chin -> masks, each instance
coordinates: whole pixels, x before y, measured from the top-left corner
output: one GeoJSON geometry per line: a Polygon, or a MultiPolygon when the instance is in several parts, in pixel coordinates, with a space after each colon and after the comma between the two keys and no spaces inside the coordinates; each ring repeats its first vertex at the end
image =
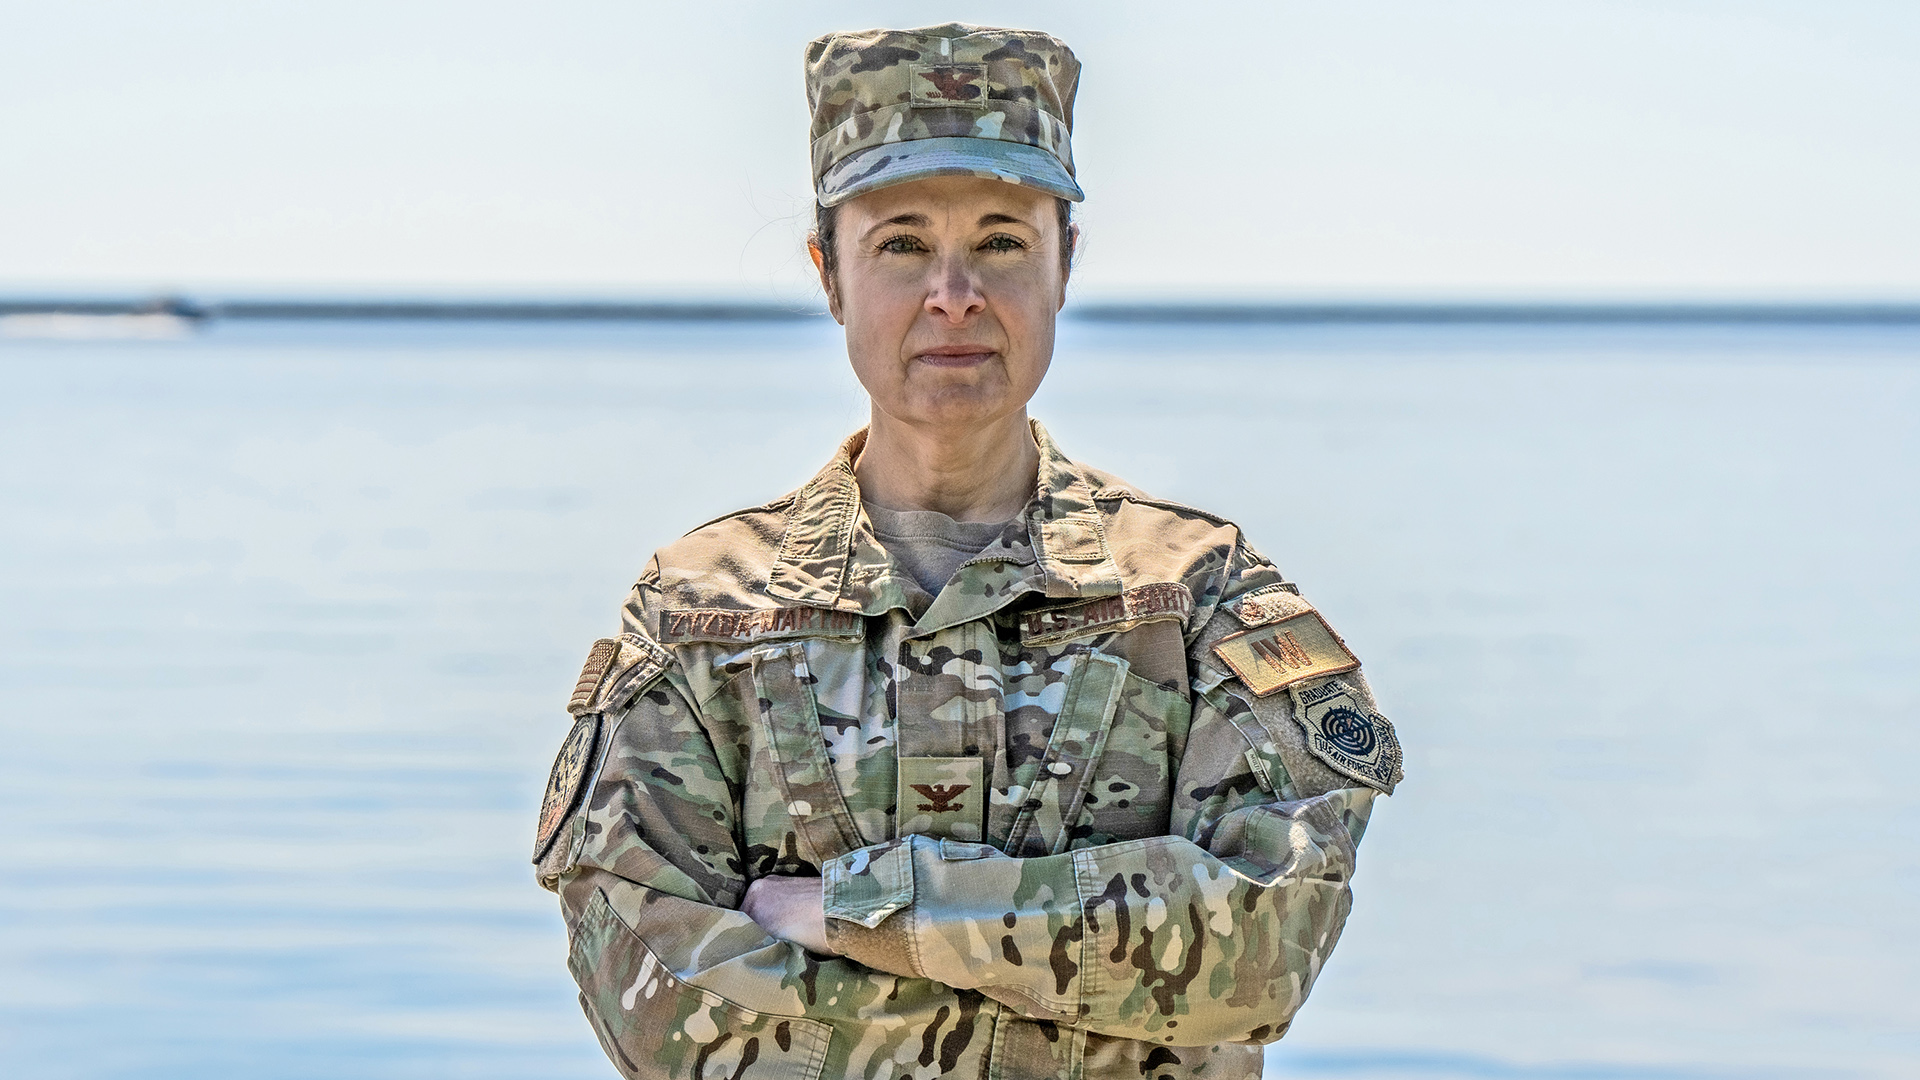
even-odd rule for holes
{"type": "Polygon", "coordinates": [[[905,410],[905,417],[919,424],[943,427],[983,426],[1019,409],[1020,403],[1011,400],[1011,396],[1003,392],[983,393],[972,387],[955,387],[924,395],[916,395],[905,410]]]}

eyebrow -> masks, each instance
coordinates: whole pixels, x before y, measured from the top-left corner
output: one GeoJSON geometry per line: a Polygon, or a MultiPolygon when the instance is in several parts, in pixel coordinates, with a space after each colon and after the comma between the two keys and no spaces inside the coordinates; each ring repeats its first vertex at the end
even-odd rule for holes
{"type": "Polygon", "coordinates": [[[930,218],[923,214],[910,212],[897,215],[876,223],[868,232],[891,226],[929,227],[931,223],[930,218]]]}
{"type": "MultiPolygon", "coordinates": [[[[898,226],[925,228],[931,226],[931,220],[927,215],[915,212],[908,212],[891,217],[876,223],[868,229],[866,235],[887,227],[898,226]]],[[[1002,224],[1018,224],[1033,228],[1031,224],[1017,217],[995,212],[991,212],[982,216],[977,223],[977,227],[1002,224]]]]}

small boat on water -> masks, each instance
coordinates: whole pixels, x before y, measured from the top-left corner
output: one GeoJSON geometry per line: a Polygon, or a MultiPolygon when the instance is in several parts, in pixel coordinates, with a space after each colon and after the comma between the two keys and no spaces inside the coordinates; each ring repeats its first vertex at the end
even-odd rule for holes
{"type": "Polygon", "coordinates": [[[206,313],[188,302],[174,298],[160,298],[130,310],[118,311],[51,305],[45,310],[14,310],[0,315],[0,338],[70,340],[154,340],[177,339],[192,336],[207,318],[206,313]]]}

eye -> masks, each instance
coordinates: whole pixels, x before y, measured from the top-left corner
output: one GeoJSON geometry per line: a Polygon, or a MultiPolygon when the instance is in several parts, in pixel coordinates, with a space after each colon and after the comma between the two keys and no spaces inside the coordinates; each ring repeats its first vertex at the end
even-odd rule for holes
{"type": "Polygon", "coordinates": [[[916,237],[903,234],[886,239],[879,244],[877,249],[882,252],[898,254],[909,254],[925,251],[924,247],[916,237]]]}
{"type": "Polygon", "coordinates": [[[1001,232],[988,238],[981,245],[982,250],[998,252],[1006,252],[1023,250],[1027,247],[1026,243],[1016,237],[1001,232]]]}

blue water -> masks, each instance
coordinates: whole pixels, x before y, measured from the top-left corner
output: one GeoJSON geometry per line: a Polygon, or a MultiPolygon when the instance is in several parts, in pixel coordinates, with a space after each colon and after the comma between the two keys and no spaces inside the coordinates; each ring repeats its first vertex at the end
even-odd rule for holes
{"type": "MultiPolygon", "coordinates": [[[[1920,614],[1920,332],[1914,329],[1069,327],[1036,410],[1066,449],[1158,493],[1231,515],[1323,607],[1363,658],[1406,747],[1409,779],[1367,837],[1347,936],[1289,1038],[1269,1053],[1271,1075],[1332,1078],[1891,1077],[1920,1075],[1920,614]]],[[[776,495],[808,477],[864,415],[832,326],[225,326],[188,342],[0,342],[0,1074],[39,1077],[610,1077],[572,995],[557,910],[525,865],[536,803],[577,666],[652,548],[712,515],[776,495]]]]}

